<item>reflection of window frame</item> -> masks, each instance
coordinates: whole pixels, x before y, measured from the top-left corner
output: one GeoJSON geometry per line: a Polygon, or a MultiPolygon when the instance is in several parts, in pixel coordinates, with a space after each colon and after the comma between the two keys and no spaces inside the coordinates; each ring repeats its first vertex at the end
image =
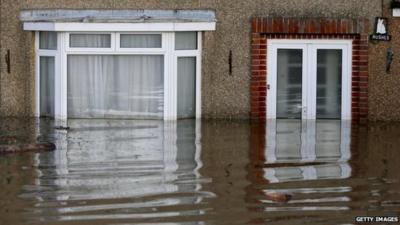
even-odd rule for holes
{"type": "MultiPolygon", "coordinates": [[[[295,130],[290,132],[299,135],[301,146],[299,146],[300,154],[301,158],[293,160],[296,162],[313,162],[318,161],[316,152],[317,136],[319,130],[317,130],[317,125],[318,121],[312,120],[306,120],[304,121],[298,120],[299,126],[300,128],[297,133],[295,130]]],[[[277,136],[281,134],[277,130],[277,123],[297,122],[294,120],[268,120],[266,127],[266,135],[267,145],[265,151],[266,163],[284,163],[288,162],[287,160],[281,161],[279,160],[277,151],[279,151],[279,147],[277,141],[277,136]]],[[[351,132],[351,121],[339,121],[333,120],[331,121],[327,120],[323,123],[340,123],[340,128],[336,131],[340,137],[340,140],[338,140],[338,145],[340,153],[340,158],[335,159],[333,162],[345,162],[349,160],[351,156],[350,148],[351,132]]],[[[326,125],[322,125],[320,129],[322,129],[330,124],[326,125]]],[[[328,159],[322,159],[326,161],[328,159]]],[[[288,140],[289,142],[292,140],[288,140]]]]}
{"type": "Polygon", "coordinates": [[[266,127],[266,137],[267,143],[265,153],[266,164],[285,163],[297,163],[320,162],[329,162],[326,164],[318,165],[286,167],[270,168],[264,169],[264,176],[270,183],[286,182],[283,178],[279,178],[279,171],[283,170],[298,169],[299,173],[301,172],[302,177],[291,177],[295,179],[311,180],[316,179],[325,179],[318,176],[318,170],[326,168],[335,168],[340,169],[340,174],[337,174],[337,178],[348,178],[351,174],[351,168],[348,162],[351,157],[350,141],[351,139],[351,121],[326,120],[320,129],[324,130],[326,126],[329,127],[329,123],[339,123],[340,125],[336,131],[340,139],[337,144],[341,156],[329,158],[318,158],[317,150],[317,136],[320,131],[317,127],[318,121],[312,120],[297,120],[301,128],[298,132],[292,130],[293,134],[298,134],[301,139],[301,143],[300,150],[301,158],[287,160],[283,160],[278,158],[279,147],[277,141],[277,136],[280,134],[277,131],[277,123],[279,122],[283,123],[294,122],[293,120],[268,120],[266,127]]]}
{"type": "Polygon", "coordinates": [[[36,58],[35,62],[36,74],[36,108],[35,116],[40,117],[40,73],[39,62],[40,56],[55,56],[55,110],[55,118],[64,120],[68,118],[67,111],[67,61],[68,55],[160,55],[164,55],[164,105],[163,120],[173,120],[177,119],[177,59],[180,57],[196,57],[196,83],[195,87],[196,111],[196,118],[201,118],[201,62],[202,40],[202,31],[190,31],[197,33],[197,49],[191,50],[175,50],[175,32],[154,31],[144,32],[136,32],[114,31],[106,32],[102,31],[96,32],[92,31],[88,32],[57,32],[57,50],[47,50],[39,49],[39,31],[35,32],[35,42],[36,58]],[[71,34],[111,34],[111,48],[78,48],[70,47],[69,38],[71,34]],[[120,34],[161,34],[161,48],[120,48],[120,34]]]}
{"type": "MultiPolygon", "coordinates": [[[[180,163],[177,159],[178,150],[177,145],[177,139],[183,135],[186,139],[186,133],[179,133],[177,127],[179,123],[183,123],[186,129],[193,129],[194,136],[190,143],[185,144],[193,145],[194,157],[189,158],[182,164],[191,163],[196,166],[193,170],[187,171],[194,175],[194,179],[198,180],[203,178],[199,171],[203,165],[201,158],[202,148],[200,143],[201,137],[201,120],[185,120],[174,123],[164,123],[161,121],[147,121],[131,120],[127,123],[123,122],[103,120],[99,122],[89,120],[83,121],[77,120],[73,120],[71,125],[75,128],[72,133],[68,133],[64,130],[56,130],[54,134],[57,136],[57,145],[66,151],[56,151],[55,154],[43,155],[36,153],[34,157],[35,172],[40,175],[55,174],[54,186],[61,190],[65,190],[73,186],[84,186],[99,185],[99,183],[91,183],[76,176],[72,173],[85,173],[85,171],[76,170],[76,166],[82,165],[85,161],[79,154],[86,154],[78,149],[82,146],[74,139],[74,135],[82,138],[83,134],[89,135],[87,139],[92,141],[99,137],[104,137],[112,131],[101,126],[107,124],[110,128],[121,123],[122,127],[128,127],[132,126],[132,130],[123,129],[118,131],[129,137],[134,133],[136,137],[144,137],[141,135],[152,136],[150,141],[160,144],[152,148],[154,155],[148,156],[155,166],[157,162],[163,166],[159,168],[160,173],[153,174],[150,170],[147,175],[156,177],[160,184],[151,187],[166,193],[173,193],[179,190],[179,183],[173,183],[178,179],[178,175],[177,171],[180,163]],[[134,126],[140,127],[144,124],[150,127],[139,132],[135,131],[134,126]],[[54,166],[47,170],[42,170],[40,165],[50,165],[54,166]],[[94,130],[88,131],[84,130],[89,128],[94,130]],[[157,151],[160,147],[163,151],[157,151]],[[99,130],[95,128],[100,125],[99,130]]],[[[120,153],[128,152],[133,153],[127,148],[120,148],[120,151],[108,151],[112,146],[107,146],[113,141],[100,138],[102,141],[96,144],[102,145],[100,149],[106,152],[116,158],[121,157],[120,153]]],[[[52,192],[54,195],[48,197],[62,200],[75,199],[77,193],[73,192],[52,192]]],[[[92,177],[88,179],[99,180],[105,178],[111,181],[115,179],[114,185],[121,187],[124,185],[124,180],[117,177],[108,176],[106,177],[92,177]]],[[[99,189],[91,189],[85,196],[101,191],[105,191],[112,194],[112,190],[107,190],[108,186],[100,184],[99,189]]],[[[192,204],[200,204],[204,199],[203,195],[196,195],[190,198],[192,204]]],[[[86,156],[95,162],[103,162],[102,155],[91,154],[86,156]]],[[[203,188],[202,181],[194,183],[192,192],[201,192],[203,188]]],[[[43,176],[37,176],[35,180],[35,185],[40,186],[43,182],[43,176]]],[[[35,196],[39,201],[46,201],[49,199],[43,199],[43,195],[36,193],[35,196]]],[[[142,150],[149,150],[145,147],[149,140],[141,139],[143,146],[142,150]]],[[[177,200],[169,203],[181,204],[184,203],[177,200]]],[[[127,193],[121,192],[115,192],[121,196],[127,193]]],[[[135,197],[139,197],[141,193],[136,193],[135,197]]],[[[38,128],[38,133],[45,132],[38,128]]],[[[120,166],[125,169],[124,165],[117,165],[116,168],[120,166]]],[[[153,190],[146,190],[147,194],[153,190]]],[[[181,173],[186,176],[189,173],[181,173]]],[[[133,143],[124,142],[129,145],[133,143]]],[[[119,140],[114,139],[118,144],[119,140]]]]}

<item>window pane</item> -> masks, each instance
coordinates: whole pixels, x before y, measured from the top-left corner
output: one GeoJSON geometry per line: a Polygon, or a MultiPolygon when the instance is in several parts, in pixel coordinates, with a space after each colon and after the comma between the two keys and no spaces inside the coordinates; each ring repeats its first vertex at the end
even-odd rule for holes
{"type": "Polygon", "coordinates": [[[109,34],[71,34],[70,37],[70,47],[81,48],[111,48],[111,35],[109,34]]]}
{"type": "Polygon", "coordinates": [[[120,47],[123,48],[161,48],[161,35],[159,34],[121,34],[120,37],[120,47]]]}
{"type": "Polygon", "coordinates": [[[196,110],[195,103],[196,103],[195,99],[196,95],[196,57],[179,57],[178,60],[178,67],[177,71],[178,81],[178,100],[177,104],[178,112],[178,118],[194,118],[196,110]]]}
{"type": "Polygon", "coordinates": [[[341,119],[341,101],[342,93],[341,95],[342,81],[342,50],[323,49],[319,49],[317,52],[317,106],[317,119],[341,119]]]}
{"type": "Polygon", "coordinates": [[[57,33],[55,32],[39,32],[39,47],[40,49],[57,50],[57,33]]]}
{"type": "Polygon", "coordinates": [[[176,32],[175,35],[175,50],[193,50],[197,49],[197,32],[176,32]]]}
{"type": "Polygon", "coordinates": [[[278,49],[277,76],[277,118],[293,118],[300,119],[302,114],[302,59],[303,57],[301,49],[278,49]]]}
{"type": "Polygon", "coordinates": [[[54,86],[55,64],[55,58],[53,57],[40,57],[40,69],[39,67],[40,73],[40,114],[41,116],[45,116],[54,117],[54,86]]]}
{"type": "Polygon", "coordinates": [[[164,68],[163,61],[163,56],[156,55],[152,56],[136,55],[129,55],[125,56],[119,55],[69,55],[68,60],[68,117],[74,118],[163,118],[164,98],[164,85],[163,74],[164,68]]]}

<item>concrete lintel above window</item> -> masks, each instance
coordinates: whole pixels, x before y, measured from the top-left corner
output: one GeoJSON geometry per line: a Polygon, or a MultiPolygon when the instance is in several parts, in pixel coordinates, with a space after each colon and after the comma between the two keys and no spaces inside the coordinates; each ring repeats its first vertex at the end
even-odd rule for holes
{"type": "Polygon", "coordinates": [[[43,31],[116,31],[122,32],[125,31],[161,31],[165,32],[184,31],[210,31],[215,30],[216,23],[215,12],[208,10],[26,10],[21,11],[20,18],[24,25],[24,30],[43,31]]]}

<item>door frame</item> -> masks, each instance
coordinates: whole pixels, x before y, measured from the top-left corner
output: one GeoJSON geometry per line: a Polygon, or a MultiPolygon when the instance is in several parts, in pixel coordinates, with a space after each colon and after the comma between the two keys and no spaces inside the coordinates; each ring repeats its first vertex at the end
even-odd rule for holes
{"type": "Polygon", "coordinates": [[[317,82],[316,78],[317,72],[317,49],[338,49],[342,50],[342,105],[341,120],[351,120],[351,103],[352,55],[352,40],[323,40],[301,39],[294,40],[286,39],[267,39],[268,46],[267,59],[267,76],[266,119],[276,119],[276,113],[277,77],[277,49],[303,49],[303,55],[302,98],[302,119],[316,120],[316,98],[317,82]],[[308,76],[304,76],[304,74],[309,74],[308,76]]]}

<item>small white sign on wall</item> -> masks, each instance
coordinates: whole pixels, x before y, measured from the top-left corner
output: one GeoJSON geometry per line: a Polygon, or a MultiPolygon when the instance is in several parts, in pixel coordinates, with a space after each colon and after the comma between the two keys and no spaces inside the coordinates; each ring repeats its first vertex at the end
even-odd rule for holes
{"type": "Polygon", "coordinates": [[[391,40],[391,36],[389,35],[388,24],[388,19],[383,17],[376,17],[374,33],[370,35],[370,39],[372,40],[379,41],[389,41],[391,40]]]}
{"type": "Polygon", "coordinates": [[[393,17],[400,17],[400,8],[393,8],[393,17]]]}

